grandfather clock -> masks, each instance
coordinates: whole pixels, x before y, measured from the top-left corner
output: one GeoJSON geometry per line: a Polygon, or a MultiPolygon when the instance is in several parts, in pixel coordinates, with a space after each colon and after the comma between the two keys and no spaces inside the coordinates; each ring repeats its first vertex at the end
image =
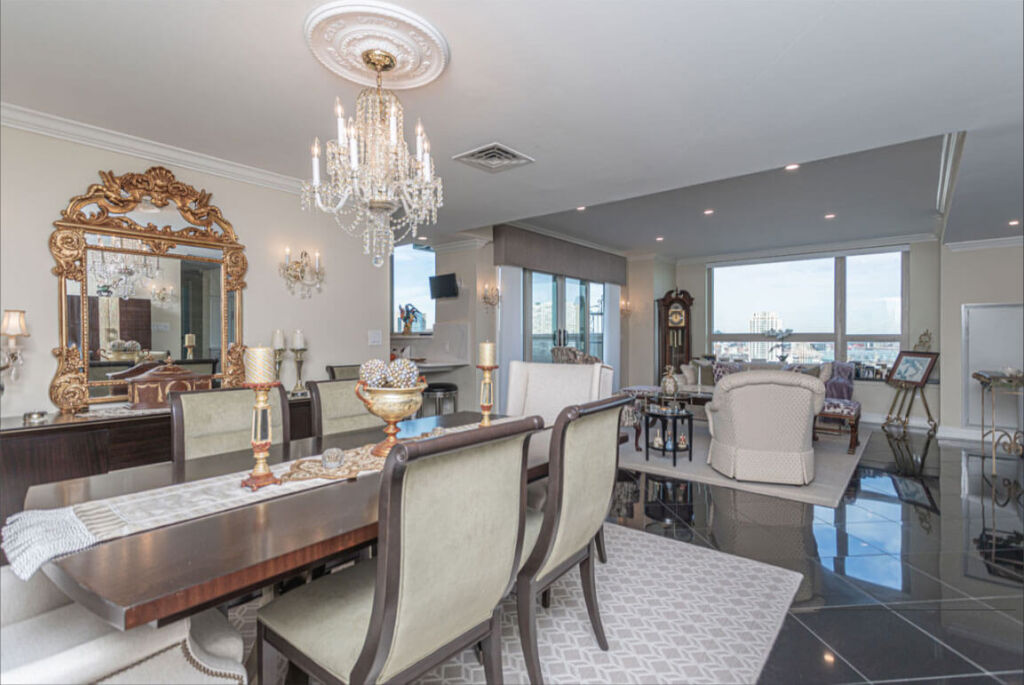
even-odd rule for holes
{"type": "Polygon", "coordinates": [[[691,306],[693,302],[692,296],[686,290],[670,290],[661,299],[657,300],[658,322],[658,374],[660,375],[669,364],[676,368],[690,362],[692,350],[691,345],[691,306]]]}

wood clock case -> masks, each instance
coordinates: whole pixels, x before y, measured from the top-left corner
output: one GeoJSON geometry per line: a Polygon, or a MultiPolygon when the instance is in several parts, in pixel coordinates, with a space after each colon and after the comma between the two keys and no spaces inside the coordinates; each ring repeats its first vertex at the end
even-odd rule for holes
{"type": "Polygon", "coordinates": [[[671,364],[674,368],[690,363],[692,356],[691,334],[692,320],[691,315],[692,297],[686,290],[670,290],[661,298],[656,300],[658,332],[658,378],[667,366],[671,364]]]}

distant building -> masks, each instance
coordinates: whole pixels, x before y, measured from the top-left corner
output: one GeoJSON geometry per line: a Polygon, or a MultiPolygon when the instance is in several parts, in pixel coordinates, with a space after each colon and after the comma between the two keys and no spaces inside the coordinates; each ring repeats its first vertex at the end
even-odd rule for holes
{"type": "MultiPolygon", "coordinates": [[[[771,330],[777,330],[781,329],[781,320],[777,313],[773,312],[755,312],[752,316],[749,322],[749,332],[753,334],[763,334],[771,330]]],[[[750,355],[751,359],[768,359],[769,352],[776,342],[771,340],[767,340],[763,342],[759,341],[750,344],[750,355]]]]}

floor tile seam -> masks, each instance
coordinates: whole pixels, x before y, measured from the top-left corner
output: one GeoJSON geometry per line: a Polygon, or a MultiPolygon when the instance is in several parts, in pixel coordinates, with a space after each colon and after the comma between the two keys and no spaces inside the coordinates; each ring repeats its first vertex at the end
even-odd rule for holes
{"type": "Polygon", "coordinates": [[[796,615],[790,614],[793,618],[813,636],[840,659],[862,679],[860,682],[865,683],[870,682],[866,675],[862,672],[848,659],[821,636],[810,626],[803,621],[796,615]]]}
{"type": "Polygon", "coordinates": [[[899,618],[938,643],[948,650],[974,667],[986,675],[990,675],[990,671],[939,638],[891,608],[887,606],[885,608],[899,618]]]}

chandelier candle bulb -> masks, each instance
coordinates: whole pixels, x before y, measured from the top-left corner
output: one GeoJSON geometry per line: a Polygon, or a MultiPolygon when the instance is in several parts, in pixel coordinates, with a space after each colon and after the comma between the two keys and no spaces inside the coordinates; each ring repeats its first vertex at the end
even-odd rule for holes
{"type": "Polygon", "coordinates": [[[318,271],[320,270],[320,254],[317,250],[317,252],[315,252],[315,270],[318,271]]]}
{"type": "Polygon", "coordinates": [[[335,112],[337,128],[337,138],[339,147],[344,148],[346,143],[344,110],[341,104],[340,97],[336,97],[335,102],[335,112]]]}
{"type": "Polygon", "coordinates": [[[320,147],[318,138],[316,138],[311,150],[312,154],[313,187],[320,185],[320,174],[319,161],[320,147]]]}
{"type": "Polygon", "coordinates": [[[286,265],[291,263],[290,254],[290,247],[286,247],[285,250],[285,261],[286,265]]]}

